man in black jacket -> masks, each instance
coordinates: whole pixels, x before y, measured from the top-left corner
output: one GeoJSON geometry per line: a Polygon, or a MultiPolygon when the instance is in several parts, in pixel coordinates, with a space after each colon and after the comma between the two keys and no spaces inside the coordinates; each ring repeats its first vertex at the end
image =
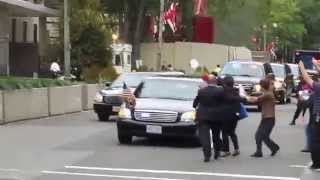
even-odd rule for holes
{"type": "Polygon", "coordinates": [[[197,109],[196,119],[199,123],[199,134],[201,143],[203,148],[204,158],[204,162],[209,162],[211,157],[211,146],[210,129],[212,132],[215,153],[214,156],[215,159],[218,159],[220,152],[222,141],[221,143],[220,135],[222,127],[222,122],[224,118],[222,117],[226,114],[222,105],[225,95],[224,91],[222,87],[217,86],[217,78],[213,75],[209,75],[208,86],[199,90],[198,94],[195,100],[194,99],[193,107],[197,109]]]}

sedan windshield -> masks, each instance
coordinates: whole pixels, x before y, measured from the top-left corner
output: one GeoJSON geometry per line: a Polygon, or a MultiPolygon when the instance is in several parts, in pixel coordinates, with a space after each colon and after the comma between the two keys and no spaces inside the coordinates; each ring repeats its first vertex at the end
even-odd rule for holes
{"type": "Polygon", "coordinates": [[[227,63],[224,67],[221,74],[223,75],[238,76],[256,77],[261,78],[264,76],[264,72],[263,65],[256,64],[250,63],[227,63]]]}
{"type": "Polygon", "coordinates": [[[123,87],[123,83],[125,82],[129,87],[136,87],[141,83],[143,79],[151,75],[145,74],[122,74],[115,80],[111,86],[111,88],[118,88],[123,87]]]}
{"type": "Polygon", "coordinates": [[[275,77],[284,78],[285,78],[285,71],[284,66],[280,65],[272,65],[272,69],[275,76],[275,77]]]}
{"type": "Polygon", "coordinates": [[[165,99],[186,100],[192,100],[195,98],[199,88],[201,82],[195,81],[181,80],[155,79],[151,79],[146,81],[145,81],[138,90],[137,94],[138,98],[148,98],[165,99]]]}
{"type": "Polygon", "coordinates": [[[289,65],[291,69],[292,73],[293,74],[295,78],[299,77],[299,67],[296,65],[289,65]]]}

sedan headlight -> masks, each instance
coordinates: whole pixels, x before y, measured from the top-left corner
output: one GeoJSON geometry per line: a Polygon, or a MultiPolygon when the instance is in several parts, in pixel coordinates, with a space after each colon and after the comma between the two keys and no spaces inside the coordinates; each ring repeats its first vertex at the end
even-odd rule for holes
{"type": "Polygon", "coordinates": [[[103,101],[103,97],[100,92],[97,92],[95,96],[94,101],[98,103],[102,103],[103,101]]]}
{"type": "Polygon", "coordinates": [[[187,112],[182,114],[181,119],[182,122],[193,122],[195,120],[196,116],[196,115],[195,111],[190,111],[192,112],[187,112]]]}
{"type": "Polygon", "coordinates": [[[255,85],[254,88],[255,93],[256,92],[260,92],[261,90],[261,85],[257,84],[259,85],[255,85]]]}
{"type": "Polygon", "coordinates": [[[280,89],[284,86],[283,85],[281,82],[277,81],[274,82],[274,86],[276,89],[280,89]]]}
{"type": "Polygon", "coordinates": [[[126,108],[125,106],[121,106],[121,108],[118,114],[119,118],[122,119],[130,119],[131,117],[131,113],[130,109],[126,108]]]}

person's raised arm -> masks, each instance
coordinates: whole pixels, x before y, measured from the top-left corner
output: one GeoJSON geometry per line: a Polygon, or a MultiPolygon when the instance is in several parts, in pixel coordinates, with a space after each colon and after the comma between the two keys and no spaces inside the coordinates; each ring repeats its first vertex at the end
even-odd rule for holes
{"type": "Polygon", "coordinates": [[[299,66],[301,73],[301,74],[306,83],[310,85],[310,86],[314,86],[313,85],[314,82],[308,74],[302,61],[299,62],[299,66]]]}
{"type": "Polygon", "coordinates": [[[317,61],[314,57],[312,61],[314,66],[315,66],[317,71],[320,72],[320,64],[318,63],[318,59],[317,61]]]}

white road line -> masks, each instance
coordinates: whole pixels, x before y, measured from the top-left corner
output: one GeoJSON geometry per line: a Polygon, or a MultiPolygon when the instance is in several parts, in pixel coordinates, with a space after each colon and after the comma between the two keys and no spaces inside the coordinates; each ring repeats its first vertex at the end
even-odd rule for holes
{"type": "Polygon", "coordinates": [[[307,168],[309,166],[297,165],[291,165],[288,167],[293,168],[307,168]]]}
{"type": "Polygon", "coordinates": [[[7,172],[23,172],[21,170],[17,169],[8,169],[0,168],[0,171],[7,172]]]}
{"type": "Polygon", "coordinates": [[[300,180],[300,178],[290,177],[267,176],[251,175],[234,174],[220,173],[199,172],[181,171],[158,170],[136,169],[131,169],[115,168],[111,168],[91,167],[71,166],[65,166],[65,168],[70,169],[89,170],[106,171],[110,171],[127,172],[144,173],[163,174],[167,174],[184,175],[188,175],[207,176],[228,177],[238,178],[251,179],[259,179],[278,180],[300,180]]]}
{"type": "Polygon", "coordinates": [[[108,174],[99,174],[81,173],[64,172],[52,171],[41,171],[42,174],[50,174],[61,175],[78,176],[82,176],[99,177],[106,177],[113,178],[126,179],[130,179],[147,180],[185,180],[183,179],[173,179],[165,178],[147,177],[129,176],[110,175],[108,174]]]}

